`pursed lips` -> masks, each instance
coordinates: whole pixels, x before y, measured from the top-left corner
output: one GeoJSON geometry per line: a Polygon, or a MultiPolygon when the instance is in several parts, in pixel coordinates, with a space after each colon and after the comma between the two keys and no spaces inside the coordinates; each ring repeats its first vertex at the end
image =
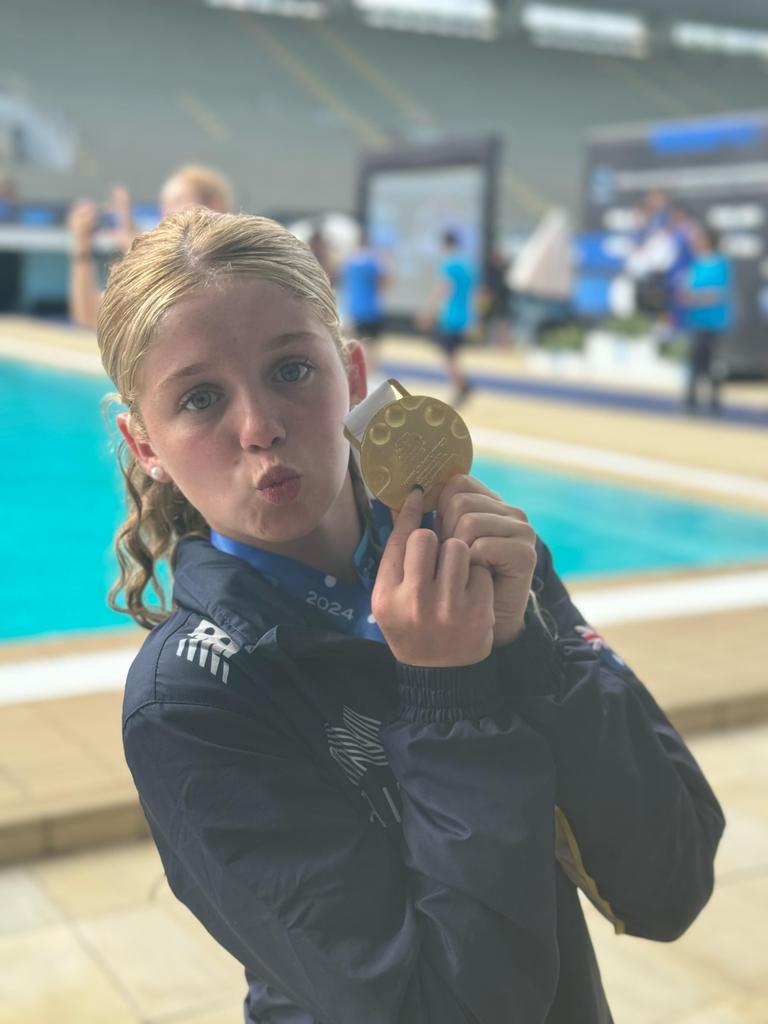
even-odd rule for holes
{"type": "Polygon", "coordinates": [[[261,490],[282,485],[289,480],[298,478],[301,475],[295,471],[286,469],[277,469],[262,475],[256,484],[256,489],[261,490]]]}

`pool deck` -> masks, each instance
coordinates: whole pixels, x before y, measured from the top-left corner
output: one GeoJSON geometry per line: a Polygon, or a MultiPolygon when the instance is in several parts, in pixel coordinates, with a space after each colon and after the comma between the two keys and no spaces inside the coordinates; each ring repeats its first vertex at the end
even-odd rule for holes
{"type": "MultiPolygon", "coordinates": [[[[242,969],[171,894],[152,841],[138,840],[36,860],[0,869],[0,1019],[3,1024],[105,1024],[238,1024],[245,987],[242,969]]],[[[768,757],[768,724],[693,737],[692,749],[724,807],[728,824],[717,858],[715,894],[688,933],[671,945],[620,936],[587,904],[585,908],[606,991],[617,1024],[767,1024],[766,981],[768,974],[768,945],[765,941],[765,919],[768,908],[768,757]]]]}
{"type": "MultiPolygon", "coordinates": [[[[0,861],[9,862],[142,836],[146,829],[121,752],[120,711],[123,666],[141,640],[140,630],[0,644],[0,861]],[[55,696],[46,691],[52,678],[61,679],[55,696]]],[[[681,730],[690,735],[768,719],[768,672],[763,655],[768,606],[768,564],[627,577],[569,581],[576,602],[644,681],[681,730]]],[[[747,423],[639,409],[624,412],[602,403],[478,388],[462,409],[480,453],[511,455],[515,459],[757,512],[768,512],[768,434],[759,422],[747,423]]],[[[97,374],[101,372],[92,334],[18,318],[0,318],[0,355],[97,374]]],[[[381,345],[381,370],[397,363],[407,388],[418,393],[426,375],[441,369],[438,355],[425,343],[392,340],[381,345]]],[[[494,375],[499,381],[532,378],[520,353],[469,349],[465,358],[469,372],[478,375],[494,375]]],[[[725,405],[768,411],[768,384],[726,387],[725,405]]],[[[447,387],[431,381],[428,392],[445,398],[447,387]]],[[[579,380],[573,387],[589,387],[590,380],[579,380]]]]}

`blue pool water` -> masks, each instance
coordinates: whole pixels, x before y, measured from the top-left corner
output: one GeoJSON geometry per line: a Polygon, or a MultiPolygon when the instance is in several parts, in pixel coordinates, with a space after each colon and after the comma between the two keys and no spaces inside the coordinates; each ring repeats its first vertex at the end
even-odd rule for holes
{"type": "MultiPolygon", "coordinates": [[[[115,575],[111,536],[122,518],[122,490],[99,401],[110,388],[105,380],[32,367],[20,363],[0,362],[0,465],[4,474],[0,507],[0,555],[5,583],[0,601],[0,639],[125,625],[127,619],[107,609],[105,594],[115,575]]],[[[552,548],[559,571],[566,578],[735,563],[768,558],[768,519],[703,503],[686,501],[644,490],[581,479],[575,476],[477,457],[472,472],[509,501],[525,509],[538,532],[552,548]]]]}

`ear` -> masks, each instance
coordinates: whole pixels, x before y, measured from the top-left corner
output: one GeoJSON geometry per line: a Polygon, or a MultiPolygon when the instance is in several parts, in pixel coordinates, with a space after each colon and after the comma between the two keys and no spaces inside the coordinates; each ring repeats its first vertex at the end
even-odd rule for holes
{"type": "Polygon", "coordinates": [[[347,342],[347,356],[348,360],[347,373],[350,401],[350,409],[361,401],[367,396],[367,374],[363,347],[360,342],[352,340],[347,342]]]}
{"type": "Polygon", "coordinates": [[[138,425],[133,417],[128,413],[119,413],[116,418],[118,428],[140,467],[148,475],[152,475],[153,468],[158,467],[162,470],[158,457],[145,434],[139,430],[138,425]]]}

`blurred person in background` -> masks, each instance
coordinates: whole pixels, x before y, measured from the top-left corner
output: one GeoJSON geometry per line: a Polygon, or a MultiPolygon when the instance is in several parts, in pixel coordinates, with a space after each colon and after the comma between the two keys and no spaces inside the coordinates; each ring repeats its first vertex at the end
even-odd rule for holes
{"type": "Polygon", "coordinates": [[[309,247],[315,257],[327,275],[332,285],[336,285],[337,272],[337,268],[330,249],[328,242],[322,229],[318,226],[313,229],[308,240],[309,247]]]}
{"type": "Polygon", "coordinates": [[[221,213],[231,212],[234,204],[231,184],[225,176],[214,169],[198,165],[187,165],[172,174],[161,188],[160,199],[162,217],[170,216],[196,206],[200,206],[221,213]]]}
{"type": "Polygon", "coordinates": [[[634,236],[631,249],[626,260],[625,269],[635,283],[635,300],[637,308],[640,312],[659,319],[659,325],[665,324],[671,301],[670,276],[677,260],[678,250],[678,241],[671,225],[670,204],[666,193],[656,190],[647,194],[637,212],[638,227],[634,236]]]}
{"type": "Polygon", "coordinates": [[[640,312],[654,318],[653,335],[660,350],[675,336],[686,332],[686,308],[680,297],[683,281],[695,257],[694,235],[698,232],[698,223],[682,203],[670,200],[666,193],[656,190],[647,195],[638,214],[640,225],[625,267],[635,282],[635,304],[640,312]]]}
{"type": "Polygon", "coordinates": [[[388,277],[383,261],[371,245],[365,229],[361,227],[358,246],[344,260],[341,268],[340,283],[348,320],[349,333],[364,344],[369,376],[375,374],[377,365],[377,343],[380,337],[382,320],[381,294],[387,283],[388,277]]]}
{"type": "Polygon", "coordinates": [[[711,411],[718,411],[720,407],[720,389],[722,378],[718,371],[717,351],[732,323],[732,269],[730,261],[719,249],[719,239],[717,233],[707,225],[700,225],[692,235],[694,254],[693,261],[681,279],[680,302],[685,311],[685,320],[689,336],[688,353],[688,377],[684,403],[688,410],[695,411],[700,405],[700,386],[705,385],[708,395],[708,404],[711,411]]]}
{"type": "MultiPolygon", "coordinates": [[[[93,241],[104,211],[92,200],[80,200],[71,207],[68,219],[72,242],[69,300],[70,319],[78,326],[95,329],[102,296],[93,241]]],[[[201,165],[186,165],[173,172],[161,188],[159,199],[161,219],[195,206],[202,206],[218,212],[230,212],[233,205],[232,189],[227,179],[217,171],[201,165]]],[[[119,253],[127,252],[136,234],[132,213],[131,197],[127,189],[119,186],[113,189],[108,213],[111,223],[109,232],[119,253]]]]}
{"type": "Polygon", "coordinates": [[[687,332],[687,313],[685,305],[681,300],[681,290],[687,274],[696,257],[696,236],[700,230],[700,224],[682,204],[676,202],[669,205],[668,227],[674,246],[674,256],[666,275],[667,315],[666,322],[666,336],[664,321],[660,323],[657,329],[657,338],[661,345],[676,336],[683,335],[687,332]]]}
{"type": "Polygon", "coordinates": [[[438,268],[439,278],[422,313],[417,318],[417,323],[423,330],[434,331],[434,338],[444,354],[447,372],[453,388],[453,394],[449,402],[457,408],[465,399],[472,388],[461,367],[458,353],[466,341],[466,333],[474,319],[476,275],[471,263],[463,256],[459,237],[456,231],[449,229],[442,234],[441,241],[443,256],[438,268]]]}
{"type": "Polygon", "coordinates": [[[668,194],[660,189],[654,189],[645,194],[642,205],[644,216],[643,230],[650,232],[666,225],[668,221],[670,202],[668,194]]]}
{"type": "Polygon", "coordinates": [[[482,315],[485,332],[485,340],[488,345],[505,348],[511,346],[513,338],[511,326],[511,309],[513,292],[507,281],[511,262],[497,249],[492,249],[485,266],[483,286],[481,291],[482,315]]]}

